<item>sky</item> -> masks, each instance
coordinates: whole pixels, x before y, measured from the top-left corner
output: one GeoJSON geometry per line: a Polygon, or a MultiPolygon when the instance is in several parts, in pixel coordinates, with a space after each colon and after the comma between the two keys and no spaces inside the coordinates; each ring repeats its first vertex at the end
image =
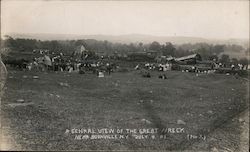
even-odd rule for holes
{"type": "Polygon", "coordinates": [[[187,1],[183,0],[177,1],[78,1],[50,1],[46,0],[40,1],[33,1],[1,0],[1,35],[12,33],[41,33],[64,34],[95,35],[99,34],[108,35],[144,34],[158,36],[186,36],[223,39],[236,38],[244,38],[249,39],[249,0],[217,1],[187,1]]]}

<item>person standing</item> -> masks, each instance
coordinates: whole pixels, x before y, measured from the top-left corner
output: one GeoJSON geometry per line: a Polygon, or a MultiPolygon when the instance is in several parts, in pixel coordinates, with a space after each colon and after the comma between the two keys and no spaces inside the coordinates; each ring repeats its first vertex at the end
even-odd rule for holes
{"type": "Polygon", "coordinates": [[[112,74],[111,73],[111,66],[108,62],[106,65],[107,67],[108,75],[112,74]]]}
{"type": "Polygon", "coordinates": [[[235,70],[235,65],[233,63],[231,66],[231,70],[235,70]]]}

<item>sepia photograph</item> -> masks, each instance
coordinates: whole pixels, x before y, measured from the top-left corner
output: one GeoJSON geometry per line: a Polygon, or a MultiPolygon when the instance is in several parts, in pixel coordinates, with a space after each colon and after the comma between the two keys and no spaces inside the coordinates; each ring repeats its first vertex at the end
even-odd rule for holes
{"type": "Polygon", "coordinates": [[[207,152],[249,152],[249,90],[250,58],[249,35],[249,0],[174,0],[92,0],[1,0],[0,53],[0,151],[116,151],[207,152]]]}

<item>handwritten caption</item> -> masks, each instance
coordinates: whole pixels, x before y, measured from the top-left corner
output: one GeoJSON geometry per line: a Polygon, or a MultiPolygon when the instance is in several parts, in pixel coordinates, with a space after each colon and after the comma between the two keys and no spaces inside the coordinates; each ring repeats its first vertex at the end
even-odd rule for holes
{"type": "Polygon", "coordinates": [[[207,138],[203,135],[199,135],[187,134],[185,130],[185,128],[160,128],[162,129],[156,128],[150,128],[132,129],[128,129],[118,128],[114,129],[106,128],[102,128],[98,129],[94,128],[74,128],[70,129],[66,129],[65,134],[72,135],[75,140],[92,140],[105,139],[112,140],[129,139],[131,138],[140,140],[153,139],[151,140],[160,139],[168,139],[170,134],[176,134],[184,136],[189,140],[193,140],[200,139],[204,140],[207,138]]]}

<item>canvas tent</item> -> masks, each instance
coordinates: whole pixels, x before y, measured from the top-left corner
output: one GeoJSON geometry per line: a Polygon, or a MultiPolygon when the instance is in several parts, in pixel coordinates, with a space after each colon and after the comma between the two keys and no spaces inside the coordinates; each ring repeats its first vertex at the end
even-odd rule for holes
{"type": "Polygon", "coordinates": [[[44,64],[48,66],[52,66],[52,64],[51,60],[49,56],[45,55],[44,58],[44,64]]]}
{"type": "Polygon", "coordinates": [[[80,46],[78,46],[75,52],[76,55],[82,55],[82,52],[83,54],[86,50],[86,48],[82,45],[80,46]]]}

